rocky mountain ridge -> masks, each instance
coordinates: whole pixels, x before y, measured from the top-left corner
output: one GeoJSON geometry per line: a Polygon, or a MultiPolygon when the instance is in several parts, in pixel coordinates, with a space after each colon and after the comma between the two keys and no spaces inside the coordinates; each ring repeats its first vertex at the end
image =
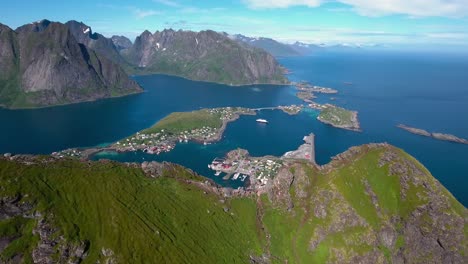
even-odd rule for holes
{"type": "Polygon", "coordinates": [[[241,191],[221,187],[183,167],[168,163],[146,162],[141,164],[104,161],[95,162],[32,156],[8,156],[0,159],[0,262],[11,263],[30,260],[81,262],[100,262],[125,263],[152,259],[158,262],[180,262],[191,261],[207,263],[231,262],[278,263],[467,263],[467,210],[416,160],[401,150],[386,144],[370,144],[352,148],[336,157],[326,166],[317,166],[309,162],[293,160],[285,163],[273,180],[259,194],[247,189],[241,191]]]}
{"type": "Polygon", "coordinates": [[[12,108],[39,107],[87,101],[139,92],[142,90],[136,82],[130,79],[121,67],[100,54],[79,43],[65,24],[43,20],[25,25],[13,30],[4,25],[0,25],[0,69],[2,73],[0,77],[0,105],[12,108]]]}
{"type": "Polygon", "coordinates": [[[152,33],[147,30],[137,37],[132,47],[122,51],[123,57],[129,62],[137,67],[135,73],[161,73],[181,76],[193,80],[208,81],[233,85],[258,84],[287,84],[287,79],[283,76],[284,70],[273,56],[262,50],[251,46],[242,45],[220,33],[209,30],[197,32],[168,29],[152,33]]]}

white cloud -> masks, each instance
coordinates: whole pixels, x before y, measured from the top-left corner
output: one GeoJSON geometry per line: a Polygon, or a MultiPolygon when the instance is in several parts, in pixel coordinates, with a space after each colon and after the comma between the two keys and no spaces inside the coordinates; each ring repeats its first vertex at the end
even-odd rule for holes
{"type": "Polygon", "coordinates": [[[419,17],[431,16],[463,17],[468,15],[468,0],[243,0],[249,8],[256,9],[286,8],[293,6],[300,6],[317,7],[328,2],[337,2],[351,6],[359,14],[367,16],[379,16],[397,14],[402,14],[419,17]]]}
{"type": "Polygon", "coordinates": [[[440,16],[459,17],[468,15],[468,0],[381,0],[377,1],[367,0],[338,0],[341,2],[353,6],[358,13],[368,16],[377,16],[395,14],[407,14],[407,15],[420,17],[427,16],[440,16]]]}
{"type": "Polygon", "coordinates": [[[263,9],[282,8],[286,8],[292,6],[299,6],[318,7],[324,1],[322,0],[242,0],[250,7],[248,8],[257,9],[263,9]]]}
{"type": "Polygon", "coordinates": [[[139,8],[132,8],[133,10],[133,14],[137,17],[135,18],[142,19],[151,16],[155,15],[160,14],[160,12],[153,10],[143,10],[139,8]]]}
{"type": "Polygon", "coordinates": [[[169,0],[154,0],[152,1],[163,5],[164,5],[172,7],[181,7],[182,5],[175,1],[169,0]]]}

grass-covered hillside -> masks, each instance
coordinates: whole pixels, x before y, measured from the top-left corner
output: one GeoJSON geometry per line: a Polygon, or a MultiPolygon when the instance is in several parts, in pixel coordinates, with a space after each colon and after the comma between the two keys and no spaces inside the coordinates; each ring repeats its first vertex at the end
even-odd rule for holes
{"type": "Polygon", "coordinates": [[[360,125],[358,120],[356,111],[352,111],[336,106],[329,104],[325,104],[322,109],[317,119],[322,122],[331,125],[335,127],[351,130],[356,130],[356,131],[360,130],[360,125]]]}
{"type": "Polygon", "coordinates": [[[212,113],[207,109],[203,109],[198,111],[186,112],[176,112],[172,113],[161,120],[151,127],[140,132],[143,133],[153,133],[161,131],[159,130],[164,130],[169,133],[177,133],[185,131],[205,127],[219,128],[222,126],[221,113],[212,113]]]}
{"type": "Polygon", "coordinates": [[[180,166],[168,164],[150,165],[126,165],[113,162],[83,162],[72,160],[57,160],[46,157],[18,158],[12,161],[4,159],[0,160],[0,262],[29,263],[33,260],[51,260],[55,262],[116,263],[379,263],[467,263],[467,210],[420,164],[401,150],[385,145],[369,145],[352,149],[339,156],[330,164],[320,168],[301,162],[286,164],[263,194],[238,197],[224,197],[221,191],[180,166]]]}

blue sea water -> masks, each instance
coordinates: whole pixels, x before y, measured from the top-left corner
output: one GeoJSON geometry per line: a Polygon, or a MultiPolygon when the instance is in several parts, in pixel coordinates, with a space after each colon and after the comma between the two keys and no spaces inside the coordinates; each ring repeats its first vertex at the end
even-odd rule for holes
{"type": "MultiPolygon", "coordinates": [[[[468,195],[465,190],[468,185],[468,145],[440,141],[411,134],[394,126],[401,123],[435,132],[450,133],[468,139],[468,55],[367,51],[356,52],[329,52],[307,57],[281,58],[280,62],[292,71],[291,80],[306,80],[316,85],[331,87],[340,91],[338,95],[319,95],[318,102],[329,102],[358,111],[363,132],[346,131],[325,125],[316,120],[317,112],[312,110],[292,117],[280,111],[263,110],[256,116],[243,116],[236,122],[229,124],[221,142],[206,146],[193,143],[180,144],[171,152],[156,156],[142,153],[106,154],[95,158],[110,158],[123,161],[165,160],[182,164],[224,185],[236,187],[240,182],[224,181],[207,168],[207,164],[215,157],[223,156],[227,151],[239,147],[247,149],[253,156],[280,155],[302,144],[302,137],[311,132],[316,134],[316,157],[319,164],[328,163],[330,158],[352,146],[373,142],[388,142],[407,151],[427,167],[437,179],[449,189],[461,203],[468,205],[468,195]],[[255,122],[258,117],[269,119],[270,123],[266,126],[255,122]],[[349,86],[343,82],[353,82],[349,86]]],[[[0,152],[27,153],[48,153],[66,148],[92,146],[115,141],[151,125],[171,112],[193,110],[206,107],[234,106],[261,107],[300,103],[296,97],[294,87],[265,85],[235,87],[192,81],[170,76],[155,75],[135,77],[145,90],[142,94],[87,103],[33,110],[10,110],[0,109],[0,118],[2,125],[0,132],[0,152]]]]}

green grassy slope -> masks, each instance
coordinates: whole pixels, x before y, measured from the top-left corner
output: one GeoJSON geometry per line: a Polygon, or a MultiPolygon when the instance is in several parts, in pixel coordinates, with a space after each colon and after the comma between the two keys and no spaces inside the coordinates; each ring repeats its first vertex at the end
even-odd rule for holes
{"type": "Polygon", "coordinates": [[[268,209],[264,213],[263,218],[266,228],[271,235],[271,251],[273,262],[282,263],[356,263],[364,258],[374,263],[394,262],[401,256],[405,256],[410,263],[445,262],[430,251],[421,251],[420,241],[412,242],[413,236],[408,229],[412,227],[430,233],[439,239],[442,244],[448,243],[459,259],[467,254],[467,231],[466,224],[467,210],[444,188],[439,184],[421,164],[405,153],[392,147],[372,149],[361,147],[358,154],[346,161],[334,162],[334,167],[339,167],[326,174],[308,165],[298,164],[293,167],[295,177],[291,184],[276,192],[284,194],[288,189],[293,207],[288,211],[278,202],[272,204],[265,196],[262,200],[268,209]],[[379,166],[380,159],[389,153],[395,153],[395,158],[383,166],[379,166]],[[400,164],[403,174],[394,174],[396,170],[390,170],[391,165],[400,168],[400,164]],[[422,214],[421,218],[412,216],[415,211],[422,214]],[[389,243],[383,241],[385,236],[392,238],[389,243]],[[410,180],[403,180],[409,171],[410,180]],[[411,253],[411,245],[418,249],[411,253]],[[447,229],[454,233],[447,234],[447,229]],[[430,203],[434,208],[426,206],[430,203]]]}
{"type": "MultiPolygon", "coordinates": [[[[202,190],[170,176],[177,175],[182,178],[188,174],[182,169],[178,168],[164,172],[168,177],[149,179],[140,170],[113,163],[95,163],[91,166],[77,161],[66,160],[51,164],[24,166],[12,162],[0,161],[0,186],[9,186],[0,190],[1,197],[13,196],[21,192],[24,201],[32,202],[40,212],[47,212],[46,216],[68,241],[90,241],[89,255],[83,263],[94,263],[98,260],[103,260],[102,249],[112,249],[118,263],[144,263],[149,260],[154,263],[181,263],[196,259],[198,263],[213,263],[218,262],[237,263],[244,262],[250,254],[259,254],[260,246],[252,221],[255,217],[254,202],[244,199],[220,202],[221,198],[213,194],[205,194],[202,190]],[[227,213],[222,209],[227,206],[232,208],[227,213]]],[[[10,244],[1,255],[4,259],[19,253],[29,255],[32,247],[27,243],[38,239],[31,236],[30,225],[34,220],[21,218],[16,221],[6,220],[0,221],[0,234],[14,233],[16,229],[20,229],[18,233],[25,232],[16,241],[23,240],[21,248],[10,244]]]]}
{"type": "Polygon", "coordinates": [[[304,162],[293,163],[282,169],[270,187],[262,195],[239,198],[226,198],[200,188],[203,179],[176,165],[166,164],[156,179],[147,177],[141,169],[113,162],[83,162],[72,160],[45,162],[48,158],[36,158],[30,166],[0,159],[0,202],[8,197],[20,197],[19,205],[24,202],[34,205],[31,213],[40,212],[40,217],[26,218],[21,215],[11,218],[2,219],[1,215],[4,204],[0,203],[0,238],[13,238],[6,248],[0,251],[0,263],[19,255],[27,262],[31,260],[31,252],[37,245],[39,238],[33,231],[42,217],[56,229],[56,236],[62,235],[71,244],[87,244],[88,248],[84,263],[109,260],[103,250],[108,249],[115,253],[109,257],[120,263],[248,263],[251,257],[274,263],[356,263],[361,261],[367,263],[399,262],[403,259],[411,263],[447,262],[461,263],[467,256],[467,211],[422,165],[402,151],[393,147],[372,145],[353,148],[321,169],[304,162]]]}
{"type": "Polygon", "coordinates": [[[176,112],[172,113],[161,120],[151,127],[140,132],[143,133],[157,133],[163,129],[170,133],[178,133],[183,131],[201,128],[205,126],[207,127],[220,128],[222,125],[221,114],[213,114],[205,109],[189,112],[176,112]]]}

